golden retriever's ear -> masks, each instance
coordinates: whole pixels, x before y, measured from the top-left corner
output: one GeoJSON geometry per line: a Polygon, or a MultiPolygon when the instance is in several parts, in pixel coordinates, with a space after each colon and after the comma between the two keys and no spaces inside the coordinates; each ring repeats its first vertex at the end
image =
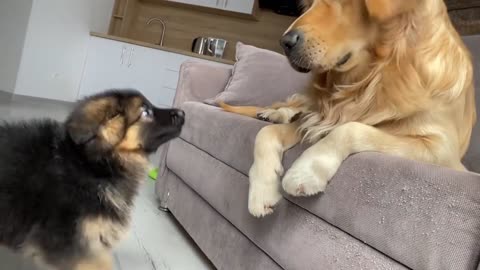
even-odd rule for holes
{"type": "Polygon", "coordinates": [[[412,11],[420,0],[365,0],[366,6],[369,13],[371,17],[376,19],[380,21],[386,21],[406,12],[412,11]]]}

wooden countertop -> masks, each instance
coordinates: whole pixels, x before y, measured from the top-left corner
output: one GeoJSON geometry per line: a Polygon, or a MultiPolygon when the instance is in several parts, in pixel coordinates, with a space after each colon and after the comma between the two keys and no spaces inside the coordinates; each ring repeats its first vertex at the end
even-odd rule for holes
{"type": "Polygon", "coordinates": [[[150,43],[134,40],[126,38],[99,33],[95,32],[91,32],[90,35],[93,36],[113,40],[127,43],[131,44],[150,48],[180,54],[201,59],[207,60],[215,62],[231,65],[235,64],[235,62],[227,59],[216,58],[214,57],[196,54],[192,52],[171,48],[150,43]]]}

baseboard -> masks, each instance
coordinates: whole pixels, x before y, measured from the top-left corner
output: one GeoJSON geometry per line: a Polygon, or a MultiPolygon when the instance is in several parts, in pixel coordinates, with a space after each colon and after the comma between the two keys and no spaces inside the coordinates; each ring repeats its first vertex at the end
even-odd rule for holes
{"type": "Polygon", "coordinates": [[[36,102],[44,102],[46,101],[50,103],[54,103],[56,104],[68,106],[71,106],[76,103],[75,102],[71,102],[59,100],[45,98],[35,97],[30,96],[13,94],[11,97],[12,101],[25,102],[35,103],[36,102]]]}
{"type": "Polygon", "coordinates": [[[7,100],[11,100],[13,95],[12,93],[1,90],[0,91],[0,99],[7,100]]]}

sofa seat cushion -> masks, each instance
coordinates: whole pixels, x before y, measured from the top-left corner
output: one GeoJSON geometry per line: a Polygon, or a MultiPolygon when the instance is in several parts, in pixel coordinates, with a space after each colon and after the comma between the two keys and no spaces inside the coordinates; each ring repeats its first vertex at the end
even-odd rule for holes
{"type": "MultiPolygon", "coordinates": [[[[186,102],[180,107],[186,112],[186,122],[181,135],[181,138],[247,176],[253,160],[253,150],[256,135],[261,128],[269,124],[269,123],[255,119],[223,111],[219,108],[201,103],[195,102],[186,102]]],[[[287,152],[284,159],[286,164],[291,164],[296,157],[301,153],[305,146],[299,146],[287,152]]]]}
{"type": "MultiPolygon", "coordinates": [[[[167,168],[192,189],[243,234],[275,261],[282,269],[299,270],[310,270],[319,269],[326,270],[349,269],[390,270],[402,270],[407,268],[348,234],[296,205],[285,200],[280,202],[274,214],[262,219],[253,218],[247,211],[248,177],[223,163],[182,139],[178,139],[171,142],[167,159],[167,168]]],[[[204,231],[205,238],[218,236],[210,231],[204,231]]],[[[196,213],[196,217],[201,219],[208,218],[196,213]]],[[[241,256],[247,260],[244,254],[234,254],[230,256],[241,256]]],[[[244,269],[264,269],[260,267],[244,269]]],[[[175,192],[171,192],[171,196],[175,196],[175,192]]],[[[227,252],[231,247],[226,247],[227,252]]],[[[183,204],[181,200],[177,204],[183,204]]]]}

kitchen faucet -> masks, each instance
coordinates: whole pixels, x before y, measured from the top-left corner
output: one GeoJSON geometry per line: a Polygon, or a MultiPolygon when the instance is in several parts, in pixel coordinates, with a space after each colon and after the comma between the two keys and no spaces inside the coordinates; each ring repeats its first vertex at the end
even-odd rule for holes
{"type": "Polygon", "coordinates": [[[166,25],[164,21],[162,19],[158,18],[152,18],[148,20],[146,24],[149,25],[154,21],[160,22],[162,25],[162,29],[161,38],[159,44],[161,46],[163,46],[164,37],[166,29],[166,25]]]}

